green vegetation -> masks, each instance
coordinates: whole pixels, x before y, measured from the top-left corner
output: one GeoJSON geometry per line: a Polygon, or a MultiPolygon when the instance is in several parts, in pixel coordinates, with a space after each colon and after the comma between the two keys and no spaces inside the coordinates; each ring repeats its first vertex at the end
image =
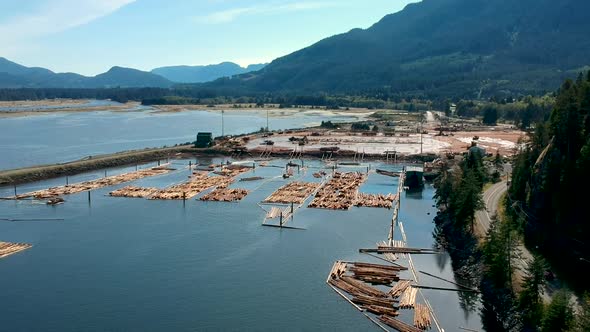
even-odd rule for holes
{"type": "Polygon", "coordinates": [[[511,186],[509,190],[509,214],[513,219],[518,221],[526,242],[530,248],[535,248],[577,289],[584,291],[589,290],[584,276],[590,272],[590,247],[585,243],[590,234],[590,227],[587,216],[588,195],[587,190],[590,186],[590,178],[587,173],[590,168],[590,75],[586,77],[580,76],[577,81],[567,80],[559,90],[554,108],[547,122],[537,124],[525,149],[515,158],[511,186]]]}
{"type": "Polygon", "coordinates": [[[360,122],[356,122],[352,124],[351,129],[351,130],[356,131],[369,131],[371,128],[369,124],[360,122]]]}

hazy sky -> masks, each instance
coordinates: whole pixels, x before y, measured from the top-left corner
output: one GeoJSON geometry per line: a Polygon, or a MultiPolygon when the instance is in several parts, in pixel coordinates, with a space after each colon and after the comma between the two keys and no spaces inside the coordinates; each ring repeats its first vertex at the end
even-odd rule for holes
{"type": "Polygon", "coordinates": [[[27,66],[42,66],[58,72],[75,72],[92,75],[103,72],[116,65],[147,70],[160,66],[181,64],[194,65],[233,61],[243,65],[266,62],[312,44],[324,38],[356,28],[367,28],[387,14],[399,11],[406,5],[416,0],[50,0],[0,0],[0,55],[27,66]]]}

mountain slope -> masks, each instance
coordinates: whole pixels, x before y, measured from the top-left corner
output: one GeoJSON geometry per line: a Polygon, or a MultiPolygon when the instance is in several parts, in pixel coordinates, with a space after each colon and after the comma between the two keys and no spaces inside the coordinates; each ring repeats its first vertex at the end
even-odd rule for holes
{"type": "Polygon", "coordinates": [[[107,72],[96,76],[89,79],[87,85],[90,87],[130,87],[169,87],[173,85],[172,82],[161,76],[151,73],[129,68],[117,67],[113,67],[107,72]]]}
{"type": "Polygon", "coordinates": [[[274,61],[259,72],[243,75],[235,79],[221,79],[206,86],[247,91],[304,91],[346,92],[373,89],[381,89],[394,92],[437,94],[462,94],[476,96],[480,93],[517,92],[528,93],[555,89],[563,77],[590,63],[590,40],[586,37],[590,31],[590,21],[584,17],[590,9],[590,2],[583,0],[425,0],[419,3],[408,5],[403,11],[387,16],[367,30],[358,29],[323,40],[311,46],[274,61]]]}
{"type": "Polygon", "coordinates": [[[255,65],[251,65],[246,68],[244,68],[232,62],[224,62],[216,65],[198,66],[176,66],[162,67],[154,69],[151,72],[166,78],[171,81],[183,83],[199,83],[212,81],[222,77],[227,77],[259,70],[263,68],[266,64],[255,65]]]}

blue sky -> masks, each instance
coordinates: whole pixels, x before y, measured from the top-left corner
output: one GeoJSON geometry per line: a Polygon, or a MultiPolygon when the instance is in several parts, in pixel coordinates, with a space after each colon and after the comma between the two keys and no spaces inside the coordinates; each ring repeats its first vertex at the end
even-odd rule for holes
{"type": "Polygon", "coordinates": [[[0,0],[0,56],[25,65],[45,67],[58,72],[76,72],[91,76],[103,72],[116,65],[147,70],[160,66],[186,64],[197,65],[233,61],[243,65],[254,63],[269,62],[276,58],[310,45],[324,38],[356,28],[367,28],[387,14],[399,11],[409,3],[417,0],[134,0],[30,0],[24,1],[0,0]]]}

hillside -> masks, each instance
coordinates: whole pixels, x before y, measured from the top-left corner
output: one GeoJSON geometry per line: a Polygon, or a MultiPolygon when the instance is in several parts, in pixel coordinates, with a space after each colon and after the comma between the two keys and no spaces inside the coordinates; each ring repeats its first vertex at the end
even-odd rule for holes
{"type": "Polygon", "coordinates": [[[586,36],[590,31],[590,21],[584,16],[590,9],[590,2],[583,0],[522,0],[518,1],[498,0],[425,0],[419,3],[408,5],[403,11],[388,15],[367,30],[358,29],[323,40],[311,46],[276,60],[259,72],[243,75],[236,79],[221,79],[206,86],[235,91],[346,92],[375,89],[391,92],[434,95],[456,95],[474,97],[480,95],[523,93],[536,93],[555,90],[565,76],[574,76],[585,66],[590,64],[590,42],[586,36]]]}
{"type": "Polygon", "coordinates": [[[198,83],[209,82],[223,77],[227,77],[259,70],[263,68],[266,64],[251,65],[246,68],[241,67],[237,64],[230,62],[224,62],[216,65],[198,66],[176,66],[162,67],[154,69],[151,72],[159,75],[171,81],[182,83],[198,83]]]}
{"type": "Polygon", "coordinates": [[[173,83],[158,75],[151,73],[129,68],[115,67],[111,68],[108,72],[92,77],[88,77],[73,73],[55,73],[45,68],[31,67],[23,66],[0,57],[0,88],[18,88],[22,87],[33,88],[98,88],[121,87],[171,87],[173,83]]]}

